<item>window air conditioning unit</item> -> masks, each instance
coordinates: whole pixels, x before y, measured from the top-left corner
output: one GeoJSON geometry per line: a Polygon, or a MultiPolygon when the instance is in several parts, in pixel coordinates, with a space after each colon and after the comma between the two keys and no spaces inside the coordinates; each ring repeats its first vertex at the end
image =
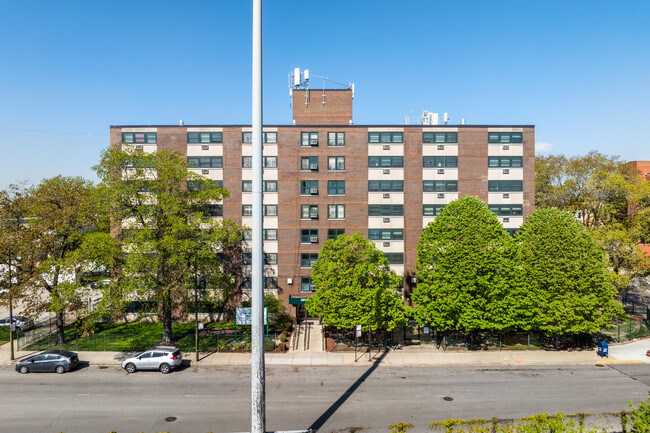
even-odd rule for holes
{"type": "Polygon", "coordinates": [[[209,170],[207,169],[202,169],[202,173],[203,175],[207,175],[209,174],[209,170]]]}
{"type": "Polygon", "coordinates": [[[441,174],[440,175],[444,174],[444,169],[438,169],[437,172],[437,174],[441,174]]]}
{"type": "Polygon", "coordinates": [[[143,145],[135,145],[135,149],[139,150],[143,150],[143,145]]]}
{"type": "Polygon", "coordinates": [[[510,218],[508,217],[504,217],[503,219],[503,223],[508,223],[510,222],[510,218]]]}
{"type": "Polygon", "coordinates": [[[318,165],[316,164],[310,164],[309,169],[312,170],[318,170],[318,165]]]}
{"type": "Polygon", "coordinates": [[[504,144],[502,147],[503,150],[508,150],[510,149],[510,145],[508,144],[504,144]]]}
{"type": "Polygon", "coordinates": [[[287,284],[290,285],[292,285],[293,281],[293,280],[292,278],[288,278],[287,280],[287,284]]]}
{"type": "Polygon", "coordinates": [[[390,193],[383,193],[383,198],[385,199],[389,199],[390,197],[390,193]]]}
{"type": "Polygon", "coordinates": [[[204,150],[209,150],[209,145],[204,145],[206,144],[202,145],[201,144],[201,149],[204,150]]]}
{"type": "Polygon", "coordinates": [[[383,242],[383,247],[390,247],[390,242],[383,242]]]}
{"type": "Polygon", "coordinates": [[[318,188],[310,188],[310,194],[315,195],[319,194],[318,193],[318,188]]]}
{"type": "Polygon", "coordinates": [[[503,199],[508,199],[510,198],[510,194],[508,193],[504,193],[503,195],[503,199]]]}
{"type": "Polygon", "coordinates": [[[390,174],[390,169],[383,169],[383,174],[390,174]]]}
{"type": "Polygon", "coordinates": [[[390,223],[390,218],[386,217],[383,218],[383,223],[390,223]]]}
{"type": "Polygon", "coordinates": [[[310,145],[313,146],[317,146],[318,144],[318,140],[316,139],[310,139],[310,145]]]}
{"type": "Polygon", "coordinates": [[[414,284],[416,284],[417,283],[417,279],[414,277],[411,278],[411,283],[414,284]]]}
{"type": "Polygon", "coordinates": [[[383,146],[383,150],[390,150],[390,144],[384,144],[383,146]]]}
{"type": "Polygon", "coordinates": [[[444,145],[442,144],[438,144],[437,146],[437,150],[444,150],[444,145]]]}
{"type": "Polygon", "coordinates": [[[438,199],[444,199],[444,193],[438,193],[437,196],[438,199]]]}
{"type": "Polygon", "coordinates": [[[310,219],[318,219],[318,213],[310,213],[310,219]]]}
{"type": "Polygon", "coordinates": [[[310,236],[310,242],[313,243],[318,243],[318,236],[310,236]]]}
{"type": "Polygon", "coordinates": [[[509,174],[509,169],[503,169],[503,174],[509,174]]]}
{"type": "Polygon", "coordinates": [[[316,285],[312,284],[309,286],[310,290],[311,291],[316,291],[316,285]]]}

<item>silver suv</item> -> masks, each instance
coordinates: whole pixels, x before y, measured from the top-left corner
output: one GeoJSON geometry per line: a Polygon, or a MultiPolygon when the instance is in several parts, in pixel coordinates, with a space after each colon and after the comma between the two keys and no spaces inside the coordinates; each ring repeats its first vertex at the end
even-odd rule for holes
{"type": "Polygon", "coordinates": [[[138,355],[126,359],[121,366],[129,373],[133,373],[138,370],[158,370],[165,375],[172,370],[180,366],[182,362],[182,354],[177,348],[169,346],[157,346],[138,355]]]}

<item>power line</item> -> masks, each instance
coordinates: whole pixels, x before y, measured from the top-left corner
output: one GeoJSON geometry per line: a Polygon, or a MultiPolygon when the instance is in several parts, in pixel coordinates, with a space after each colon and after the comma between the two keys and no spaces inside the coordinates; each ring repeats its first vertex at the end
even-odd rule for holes
{"type": "Polygon", "coordinates": [[[44,133],[52,134],[75,135],[91,135],[96,136],[94,135],[104,136],[111,135],[108,133],[78,132],[60,131],[39,130],[31,129],[17,128],[0,126],[0,129],[9,130],[19,131],[23,132],[44,133]]]}

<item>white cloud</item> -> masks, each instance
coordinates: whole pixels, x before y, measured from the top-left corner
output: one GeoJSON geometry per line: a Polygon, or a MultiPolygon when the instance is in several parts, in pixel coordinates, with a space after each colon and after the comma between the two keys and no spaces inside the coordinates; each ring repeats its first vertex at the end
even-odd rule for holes
{"type": "Polygon", "coordinates": [[[551,144],[546,142],[542,142],[538,141],[535,145],[535,152],[538,153],[550,153],[554,146],[551,144]]]}

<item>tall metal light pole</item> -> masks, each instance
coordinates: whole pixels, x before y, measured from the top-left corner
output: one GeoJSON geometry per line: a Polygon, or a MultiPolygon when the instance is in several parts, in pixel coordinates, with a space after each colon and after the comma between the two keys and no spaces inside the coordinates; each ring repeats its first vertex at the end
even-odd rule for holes
{"type": "Polygon", "coordinates": [[[9,281],[8,285],[9,291],[8,290],[9,302],[9,310],[10,326],[9,330],[10,336],[10,360],[14,361],[14,341],[13,334],[14,336],[15,325],[13,319],[13,293],[11,269],[12,255],[11,256],[11,249],[9,252],[8,271],[8,275],[9,281]]]}
{"type": "Polygon", "coordinates": [[[262,0],[253,0],[252,76],[252,224],[252,320],[251,341],[252,345],[251,362],[251,395],[252,399],[251,416],[251,433],[266,433],[265,404],[265,386],[263,324],[264,299],[263,294],[263,216],[262,212],[263,204],[263,176],[262,157],[263,153],[262,118],[262,0]]]}

